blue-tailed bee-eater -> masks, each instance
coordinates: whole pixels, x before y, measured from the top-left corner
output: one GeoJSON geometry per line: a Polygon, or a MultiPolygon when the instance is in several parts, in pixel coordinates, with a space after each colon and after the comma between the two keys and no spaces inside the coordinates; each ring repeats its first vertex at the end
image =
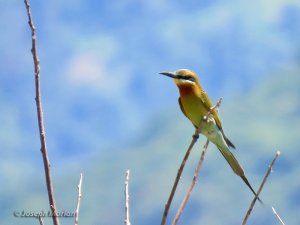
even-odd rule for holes
{"type": "MultiPolygon", "coordinates": [[[[174,72],[161,72],[160,74],[173,78],[173,79],[179,90],[180,96],[178,100],[181,109],[183,113],[192,123],[197,129],[200,126],[201,133],[207,137],[209,141],[215,144],[234,172],[236,174],[242,178],[242,179],[251,190],[256,197],[257,195],[247,179],[244,171],[242,167],[230,150],[230,148],[236,148],[233,144],[225,135],[222,126],[220,118],[217,111],[215,110],[212,111],[208,119],[205,121],[202,119],[206,116],[213,106],[213,105],[207,94],[203,89],[196,74],[192,71],[187,69],[181,69],[174,72]]],[[[259,198],[257,199],[261,202],[259,198]]]]}

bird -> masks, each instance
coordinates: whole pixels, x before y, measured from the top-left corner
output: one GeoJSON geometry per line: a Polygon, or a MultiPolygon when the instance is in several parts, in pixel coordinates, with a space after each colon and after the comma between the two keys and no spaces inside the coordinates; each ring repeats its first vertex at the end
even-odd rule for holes
{"type": "Polygon", "coordinates": [[[228,163],[232,169],[234,173],[240,177],[249,188],[256,197],[262,204],[262,202],[252,187],[245,174],[244,170],[241,165],[230,150],[230,148],[236,149],[235,148],[234,144],[226,137],[222,127],[221,121],[217,110],[210,111],[214,107],[210,99],[207,94],[202,87],[196,74],[196,73],[191,70],[187,69],[180,69],[174,72],[162,72],[159,74],[167,76],[173,79],[177,87],[178,87],[180,96],[178,100],[180,108],[182,112],[191,122],[197,130],[200,126],[200,133],[207,137],[210,142],[214,143],[228,163]],[[205,120],[206,115],[209,115],[207,119],[205,120]]]}

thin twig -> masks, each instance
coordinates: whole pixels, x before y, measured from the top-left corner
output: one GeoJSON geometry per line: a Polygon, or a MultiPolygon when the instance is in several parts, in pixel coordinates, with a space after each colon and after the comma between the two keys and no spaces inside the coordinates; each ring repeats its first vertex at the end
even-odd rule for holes
{"type": "Polygon", "coordinates": [[[172,203],[173,198],[176,191],[177,187],[179,181],[183,170],[187,160],[193,147],[197,140],[199,136],[199,135],[197,132],[197,130],[193,136],[192,141],[189,146],[181,164],[176,176],[175,181],[172,188],[170,195],[167,202],[165,206],[165,211],[164,209],[163,217],[161,223],[161,225],[163,225],[167,222],[166,221],[171,203],[172,203]]]}
{"type": "Polygon", "coordinates": [[[39,222],[40,225],[44,225],[43,221],[41,216],[39,214],[38,218],[39,222]]]}
{"type": "Polygon", "coordinates": [[[125,194],[125,221],[124,219],[125,225],[131,225],[130,220],[129,203],[129,193],[128,189],[129,181],[130,170],[128,170],[126,171],[125,182],[125,192],[124,190],[125,194]]]}
{"type": "Polygon", "coordinates": [[[257,199],[258,199],[258,197],[263,188],[265,183],[266,183],[267,179],[270,174],[272,170],[272,168],[276,160],[280,154],[280,151],[277,151],[275,156],[268,168],[268,169],[258,190],[256,195],[251,203],[249,208],[242,223],[242,225],[245,225],[252,211],[257,199]]]}
{"type": "Polygon", "coordinates": [[[203,121],[207,122],[208,119],[210,115],[216,108],[220,106],[222,99],[221,97],[217,102],[215,106],[213,106],[203,118],[200,125],[195,131],[194,135],[192,136],[192,140],[190,144],[182,161],[177,173],[171,192],[167,202],[165,206],[164,212],[162,218],[161,225],[165,225],[169,210],[170,207],[180,179],[182,173],[187,160],[194,145],[199,137],[199,135],[201,132],[201,126],[203,121]]]}
{"type": "Polygon", "coordinates": [[[272,210],[275,215],[281,224],[281,225],[285,225],[285,224],[277,212],[273,206],[272,205],[272,210]]]}
{"type": "Polygon", "coordinates": [[[37,50],[36,43],[36,29],[33,22],[31,14],[30,6],[28,0],[24,0],[27,12],[28,18],[28,23],[31,30],[32,47],[31,50],[33,58],[34,65],[35,83],[35,89],[36,95],[35,99],[36,103],[38,120],[39,133],[40,137],[41,149],[43,160],[45,175],[50,208],[52,212],[53,225],[59,225],[59,218],[55,215],[57,215],[57,210],[55,200],[54,193],[51,176],[50,167],[50,162],[48,156],[46,142],[44,123],[42,105],[40,85],[40,63],[37,50]]]}
{"type": "MultiPolygon", "coordinates": [[[[210,118],[209,117],[213,112],[214,111],[219,109],[217,108],[219,108],[223,98],[221,97],[211,109],[210,107],[210,109],[207,113],[203,118],[204,121],[206,121],[210,118]]],[[[197,132],[201,133],[201,125],[203,124],[200,124],[200,126],[198,128],[199,131],[197,132]]]]}
{"type": "Polygon", "coordinates": [[[207,150],[209,143],[209,141],[208,138],[204,146],[203,147],[203,151],[202,151],[200,159],[195,170],[192,182],[188,190],[186,195],[183,200],[179,208],[173,221],[172,225],[176,225],[187,203],[195,185],[197,181],[198,176],[204,160],[205,154],[207,150]]]}
{"type": "Polygon", "coordinates": [[[77,204],[75,212],[75,223],[73,224],[78,225],[79,217],[79,212],[80,206],[82,195],[82,182],[83,176],[81,172],[80,174],[80,178],[79,183],[77,188],[78,188],[77,204]]]}

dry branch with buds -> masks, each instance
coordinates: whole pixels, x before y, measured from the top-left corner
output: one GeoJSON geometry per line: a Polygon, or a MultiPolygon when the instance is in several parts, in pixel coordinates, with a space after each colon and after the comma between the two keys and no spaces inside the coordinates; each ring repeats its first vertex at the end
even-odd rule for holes
{"type": "Polygon", "coordinates": [[[55,201],[54,193],[51,176],[50,165],[46,143],[46,137],[44,123],[42,104],[41,94],[40,81],[40,63],[37,50],[36,43],[36,29],[33,22],[30,7],[28,0],[24,0],[28,17],[28,23],[31,30],[31,34],[32,44],[31,52],[33,57],[34,68],[35,84],[35,90],[36,96],[35,98],[37,111],[38,121],[39,132],[41,147],[41,151],[43,159],[44,169],[45,173],[47,190],[48,194],[50,209],[52,213],[53,225],[59,225],[59,218],[55,215],[57,215],[57,209],[55,201]]]}

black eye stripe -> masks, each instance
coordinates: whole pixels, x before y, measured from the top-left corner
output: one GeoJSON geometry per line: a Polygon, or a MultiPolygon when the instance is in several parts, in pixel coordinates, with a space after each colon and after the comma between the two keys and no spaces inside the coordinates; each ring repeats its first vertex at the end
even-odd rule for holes
{"type": "Polygon", "coordinates": [[[186,76],[178,75],[180,76],[176,76],[180,79],[187,80],[195,82],[195,78],[191,76],[186,76]]]}

